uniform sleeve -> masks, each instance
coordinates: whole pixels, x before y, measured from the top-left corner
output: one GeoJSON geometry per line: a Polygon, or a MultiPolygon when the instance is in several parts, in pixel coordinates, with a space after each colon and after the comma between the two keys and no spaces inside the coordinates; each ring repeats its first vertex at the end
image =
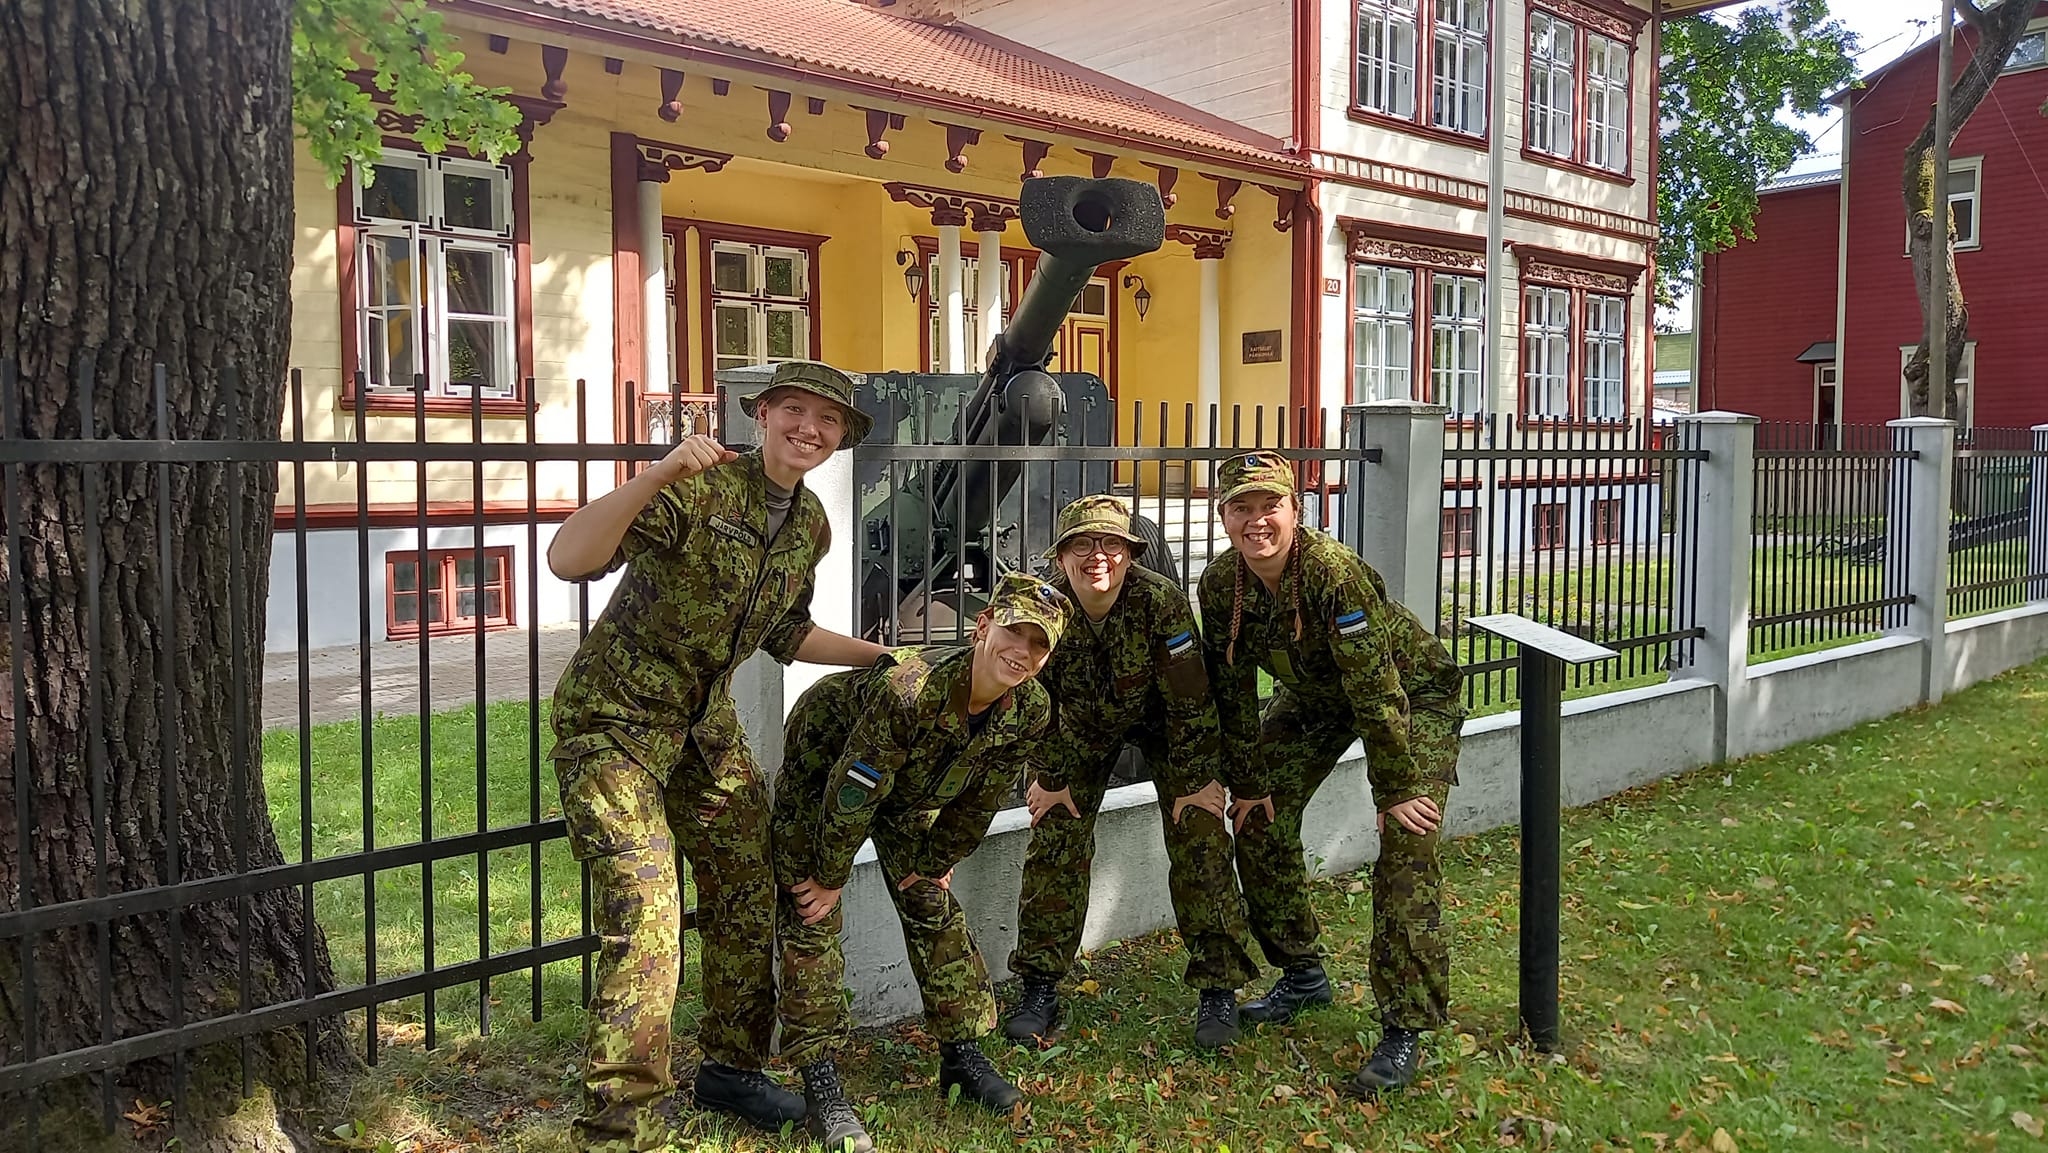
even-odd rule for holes
{"type": "Polygon", "coordinates": [[[1233,794],[1250,798],[1266,796],[1271,789],[1259,764],[1258,747],[1259,716],[1256,661],[1249,653],[1239,654],[1241,660],[1233,666],[1227,659],[1233,593],[1232,583],[1220,565],[1206,569],[1199,586],[1205,668],[1220,727],[1223,781],[1233,794]]]}
{"type": "Polygon", "coordinates": [[[805,574],[803,583],[791,606],[763,637],[760,648],[780,663],[787,665],[795,661],[797,650],[815,626],[811,618],[810,607],[814,594],[816,571],[814,567],[805,574]]]}
{"type": "Polygon", "coordinates": [[[1030,763],[1026,756],[999,755],[956,796],[942,807],[932,824],[911,871],[923,877],[935,878],[944,875],[972,852],[985,836],[993,818],[1012,793],[1017,775],[1014,766],[1030,763]]]}
{"type": "Polygon", "coordinates": [[[1054,792],[1070,787],[1081,750],[1081,735],[1069,728],[1066,711],[1055,702],[1051,722],[1042,738],[1031,742],[1023,754],[1015,760],[1026,765],[1041,788],[1054,792]]]}
{"type": "Polygon", "coordinates": [[[1350,701],[1367,758],[1368,777],[1380,812],[1427,792],[1409,746],[1409,705],[1391,645],[1387,606],[1366,578],[1357,575],[1336,586],[1319,607],[1331,632],[1331,647],[1345,696],[1350,701]]]}
{"type": "Polygon", "coordinates": [[[816,864],[813,877],[821,886],[833,889],[843,888],[850,876],[853,860],[862,842],[867,839],[878,808],[893,788],[906,761],[908,725],[903,706],[885,687],[886,705],[872,709],[855,729],[844,752],[832,767],[826,783],[815,844],[816,864]]]}
{"type": "Polygon", "coordinates": [[[599,576],[615,571],[643,553],[672,551],[678,548],[687,534],[689,522],[687,511],[698,487],[696,477],[689,477],[667,485],[660,489],[638,513],[599,576]]]}
{"type": "Polygon", "coordinates": [[[1161,595],[1155,619],[1158,682],[1165,699],[1167,763],[1164,782],[1178,797],[1206,787],[1212,781],[1222,779],[1220,721],[1211,691],[1204,650],[1192,610],[1178,590],[1161,595]]]}

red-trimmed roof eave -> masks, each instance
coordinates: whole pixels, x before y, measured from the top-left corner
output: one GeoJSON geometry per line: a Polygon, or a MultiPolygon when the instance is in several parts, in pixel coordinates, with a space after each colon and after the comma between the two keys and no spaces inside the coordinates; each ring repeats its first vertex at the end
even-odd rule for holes
{"type": "Polygon", "coordinates": [[[841,6],[941,34],[949,40],[973,45],[996,64],[1017,68],[1085,94],[1080,102],[1128,119],[1118,120],[1069,114],[1031,102],[1003,99],[990,93],[918,83],[909,78],[747,43],[737,37],[661,23],[660,14],[642,10],[680,7],[681,0],[437,0],[452,10],[558,35],[588,37],[679,59],[724,66],[848,91],[858,97],[895,99],[953,116],[1005,122],[1024,128],[1277,176],[1285,183],[1304,182],[1314,175],[1308,160],[1278,151],[1278,140],[1073,65],[963,26],[921,25],[840,0],[820,0],[821,11],[838,12],[841,6]]]}

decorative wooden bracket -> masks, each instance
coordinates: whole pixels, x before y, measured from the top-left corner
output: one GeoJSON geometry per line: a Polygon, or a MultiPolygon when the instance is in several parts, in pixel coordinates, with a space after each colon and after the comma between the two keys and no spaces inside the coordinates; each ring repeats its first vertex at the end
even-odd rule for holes
{"type": "Polygon", "coordinates": [[[946,169],[957,174],[965,171],[969,164],[965,156],[965,148],[980,144],[981,129],[951,124],[941,124],[946,132],[948,158],[945,162],[946,169]]]}
{"type": "Polygon", "coordinates": [[[715,78],[710,82],[714,96],[726,96],[730,90],[730,80],[721,78],[715,78]]]}
{"type": "Polygon", "coordinates": [[[807,111],[809,115],[820,116],[824,114],[826,103],[824,99],[816,97],[807,97],[807,111]]]}
{"type": "Polygon", "coordinates": [[[862,109],[865,115],[868,143],[864,150],[866,155],[872,159],[879,160],[885,158],[891,148],[884,136],[891,127],[902,128],[902,117],[877,109],[862,109]]]}
{"type": "Polygon", "coordinates": [[[785,142],[791,134],[792,128],[788,121],[788,115],[792,99],[790,92],[770,90],[767,93],[767,100],[769,123],[765,133],[771,141],[778,143],[785,142]]]}
{"type": "Polygon", "coordinates": [[[1147,166],[1154,168],[1157,173],[1157,184],[1164,206],[1169,209],[1175,206],[1178,197],[1173,190],[1179,174],[1178,167],[1152,164],[1147,166]]]}
{"type": "Polygon", "coordinates": [[[1286,232],[1292,228],[1293,216],[1301,194],[1296,190],[1266,185],[1258,186],[1275,197],[1277,202],[1276,215],[1273,226],[1277,231],[1286,232]]]}
{"type": "Polygon", "coordinates": [[[1217,207],[1214,213],[1218,219],[1228,220],[1235,215],[1235,206],[1231,203],[1242,183],[1239,179],[1224,177],[1212,177],[1216,185],[1217,195],[1217,207]]]}
{"type": "MultiPolygon", "coordinates": [[[[387,106],[374,114],[374,122],[381,130],[401,135],[414,135],[425,122],[425,116],[400,114],[389,107],[392,95],[378,86],[374,74],[364,70],[353,70],[345,75],[375,102],[387,106]]],[[[521,120],[514,130],[524,146],[529,146],[537,129],[549,123],[555,113],[565,106],[560,100],[540,96],[512,93],[503,98],[520,112],[521,120]]],[[[457,146],[450,145],[452,155],[464,156],[469,155],[457,146]]]]}
{"type": "Polygon", "coordinates": [[[1092,163],[1092,174],[1095,179],[1104,179],[1110,176],[1115,156],[1110,154],[1081,150],[1081,154],[1089,158],[1092,163]]]}
{"type": "Polygon", "coordinates": [[[1165,233],[1166,239],[1191,246],[1196,260],[1222,259],[1232,235],[1231,231],[1178,224],[1168,224],[1165,233]]]}
{"type": "Polygon", "coordinates": [[[606,57],[604,61],[604,67],[607,74],[616,76],[622,74],[625,62],[622,58],[606,57]]]}
{"type": "Polygon", "coordinates": [[[663,121],[676,122],[682,114],[684,107],[680,99],[680,92],[686,75],[682,71],[663,68],[660,72],[661,91],[662,99],[658,109],[658,114],[663,121]]]}
{"type": "Polygon", "coordinates": [[[509,51],[509,36],[493,34],[488,36],[487,43],[489,51],[494,54],[503,55],[509,51]]]}
{"type": "Polygon", "coordinates": [[[1041,177],[1043,163],[1052,146],[1049,142],[1044,142],[1025,138],[1007,137],[1021,145],[1024,171],[1020,174],[1019,180],[1027,180],[1041,177]]]}
{"type": "Polygon", "coordinates": [[[546,78],[540,92],[544,98],[558,102],[564,99],[567,90],[563,76],[569,56],[568,48],[562,46],[544,45],[540,48],[546,78]]]}
{"type": "Polygon", "coordinates": [[[1004,198],[901,182],[886,182],[884,187],[893,201],[931,210],[934,226],[967,225],[971,214],[974,232],[1002,232],[1008,221],[1018,219],[1019,202],[1004,198]]]}
{"type": "Polygon", "coordinates": [[[640,158],[639,179],[645,181],[666,182],[673,173],[691,169],[698,169],[711,173],[718,172],[732,159],[732,155],[689,146],[637,138],[635,143],[640,158]]]}

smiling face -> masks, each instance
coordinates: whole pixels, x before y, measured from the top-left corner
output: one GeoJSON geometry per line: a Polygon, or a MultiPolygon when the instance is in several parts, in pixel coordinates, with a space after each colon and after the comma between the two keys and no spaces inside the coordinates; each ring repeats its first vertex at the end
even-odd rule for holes
{"type": "Polygon", "coordinates": [[[1037,625],[1026,623],[1006,625],[996,623],[991,613],[985,610],[977,619],[975,664],[1006,691],[1037,675],[1043,668],[1053,649],[1044,630],[1037,625]]]}
{"type": "Polygon", "coordinates": [[[839,446],[847,431],[846,409],[833,401],[801,389],[782,387],[761,400],[756,413],[762,428],[762,456],[771,476],[797,478],[823,463],[839,446]]]}
{"type": "Polygon", "coordinates": [[[1251,491],[1239,495],[1224,503],[1222,511],[1223,526],[1231,543],[1247,561],[1255,565],[1284,556],[1291,547],[1298,522],[1298,514],[1292,497],[1264,491],[1251,491]]]}
{"type": "Polygon", "coordinates": [[[1125,579],[1132,557],[1132,545],[1124,538],[1108,533],[1094,534],[1084,533],[1063,541],[1057,552],[1058,562],[1073,589],[1080,591],[1084,590],[1106,596],[1116,593],[1125,579]]]}

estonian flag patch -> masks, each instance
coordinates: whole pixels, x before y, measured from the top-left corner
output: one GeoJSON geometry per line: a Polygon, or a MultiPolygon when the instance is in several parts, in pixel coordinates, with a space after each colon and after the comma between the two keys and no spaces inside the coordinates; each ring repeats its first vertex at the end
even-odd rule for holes
{"type": "Polygon", "coordinates": [[[862,761],[856,760],[847,772],[847,778],[864,788],[871,791],[878,786],[880,779],[880,773],[872,767],[862,761]]]}
{"type": "Polygon", "coordinates": [[[1184,655],[1195,647],[1195,639],[1192,631],[1184,630],[1165,641],[1169,657],[1177,658],[1184,655]]]}
{"type": "Polygon", "coordinates": [[[1337,617],[1334,622],[1337,633],[1340,637],[1349,637],[1364,631],[1368,626],[1367,612],[1361,609],[1337,617]]]}

